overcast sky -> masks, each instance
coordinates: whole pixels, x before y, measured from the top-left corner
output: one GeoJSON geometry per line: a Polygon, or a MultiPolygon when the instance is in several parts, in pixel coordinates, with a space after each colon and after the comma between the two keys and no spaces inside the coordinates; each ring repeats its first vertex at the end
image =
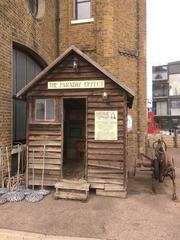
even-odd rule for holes
{"type": "Polygon", "coordinates": [[[180,4],[180,0],[147,0],[147,70],[148,90],[147,92],[148,98],[151,98],[152,77],[151,73],[153,64],[154,65],[166,64],[169,62],[176,61],[180,61],[180,4]]]}

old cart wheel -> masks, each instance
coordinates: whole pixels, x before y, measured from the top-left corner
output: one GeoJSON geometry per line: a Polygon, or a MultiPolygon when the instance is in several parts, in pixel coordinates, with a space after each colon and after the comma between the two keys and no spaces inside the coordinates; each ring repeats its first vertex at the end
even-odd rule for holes
{"type": "Polygon", "coordinates": [[[156,180],[159,179],[160,173],[159,162],[157,158],[155,158],[153,162],[153,166],[154,170],[153,168],[154,176],[154,177],[156,180]]]}

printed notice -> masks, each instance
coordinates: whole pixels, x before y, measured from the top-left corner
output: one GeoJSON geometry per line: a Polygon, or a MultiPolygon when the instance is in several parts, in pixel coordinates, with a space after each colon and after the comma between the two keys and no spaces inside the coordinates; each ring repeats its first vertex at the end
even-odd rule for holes
{"type": "Polygon", "coordinates": [[[117,121],[118,116],[118,112],[116,111],[95,111],[95,140],[118,140],[118,119],[117,121]]]}

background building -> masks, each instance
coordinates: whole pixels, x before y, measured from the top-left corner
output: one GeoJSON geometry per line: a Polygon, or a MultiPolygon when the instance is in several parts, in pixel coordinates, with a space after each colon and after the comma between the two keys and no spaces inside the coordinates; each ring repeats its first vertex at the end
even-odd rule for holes
{"type": "Polygon", "coordinates": [[[179,127],[180,127],[180,62],[172,62],[167,65],[159,66],[154,66],[153,69],[153,110],[155,114],[155,121],[159,126],[161,130],[168,130],[175,129],[179,127]]]}
{"type": "Polygon", "coordinates": [[[145,136],[147,127],[146,90],[146,0],[109,0],[105,1],[89,0],[84,1],[74,0],[29,0],[17,1],[4,0],[0,2],[0,78],[0,146],[11,145],[14,141],[25,141],[25,101],[15,99],[16,92],[29,82],[37,73],[71,45],[74,45],[79,48],[119,79],[135,92],[135,98],[133,108],[129,113],[132,116],[133,124],[132,130],[128,137],[129,147],[129,153],[128,157],[131,163],[144,148],[145,136]]]}

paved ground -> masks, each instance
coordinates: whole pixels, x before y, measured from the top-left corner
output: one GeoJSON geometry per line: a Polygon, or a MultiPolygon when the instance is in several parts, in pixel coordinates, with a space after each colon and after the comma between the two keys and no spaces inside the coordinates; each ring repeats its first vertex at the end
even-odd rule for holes
{"type": "MultiPolygon", "coordinates": [[[[75,201],[53,200],[52,194],[41,202],[35,204],[23,202],[19,203],[10,203],[0,206],[0,228],[4,228],[27,231],[46,234],[68,236],[87,237],[102,238],[110,240],[139,240],[143,239],[150,240],[180,240],[180,235],[179,231],[180,227],[180,202],[173,202],[171,199],[171,187],[169,179],[162,184],[158,184],[157,195],[152,194],[151,189],[151,179],[148,173],[137,172],[137,176],[129,180],[128,199],[121,199],[95,196],[92,192],[87,203],[83,203],[75,201]]],[[[176,178],[178,196],[180,196],[180,160],[178,156],[180,156],[180,149],[174,151],[175,158],[177,169],[177,180],[176,178]]]]}
{"type": "Polygon", "coordinates": [[[3,229],[1,227],[0,232],[0,240],[100,240],[102,239],[92,238],[85,238],[75,237],[63,236],[45,235],[47,234],[34,233],[22,231],[11,230],[3,229]]]}

